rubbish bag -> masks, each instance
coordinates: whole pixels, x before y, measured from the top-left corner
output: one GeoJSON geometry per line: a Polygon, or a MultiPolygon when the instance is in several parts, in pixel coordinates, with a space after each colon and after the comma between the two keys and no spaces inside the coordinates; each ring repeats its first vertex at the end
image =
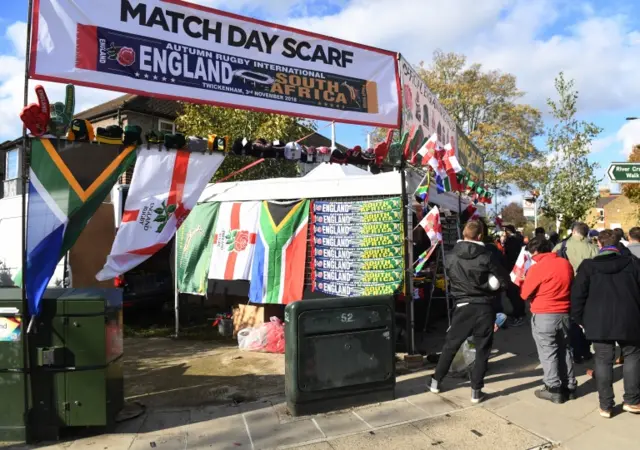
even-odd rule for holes
{"type": "Polygon", "coordinates": [[[466,339],[456,354],[450,367],[449,374],[454,377],[466,377],[472,368],[474,363],[475,363],[476,351],[474,344],[468,339],[466,339]]]}
{"type": "Polygon", "coordinates": [[[283,322],[278,317],[271,317],[270,322],[262,325],[262,327],[266,329],[266,338],[262,350],[269,353],[276,353],[285,354],[285,331],[283,322]]]}
{"type": "Polygon", "coordinates": [[[253,328],[246,328],[239,331],[238,336],[239,350],[254,351],[259,351],[264,345],[265,338],[266,334],[266,330],[261,327],[257,327],[253,328]]]}
{"type": "Polygon", "coordinates": [[[253,328],[246,328],[238,332],[238,341],[239,349],[249,351],[262,351],[270,353],[279,353],[284,354],[285,350],[284,325],[282,321],[276,317],[271,317],[269,322],[253,328]]]}

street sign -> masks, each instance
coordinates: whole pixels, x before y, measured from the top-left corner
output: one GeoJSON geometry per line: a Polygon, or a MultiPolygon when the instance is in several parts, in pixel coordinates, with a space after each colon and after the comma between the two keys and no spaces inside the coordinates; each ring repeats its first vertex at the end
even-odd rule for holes
{"type": "Polygon", "coordinates": [[[621,163],[613,162],[610,166],[607,172],[611,181],[618,183],[640,183],[640,163],[621,163]]]}
{"type": "Polygon", "coordinates": [[[523,199],[523,215],[527,218],[534,218],[536,214],[535,207],[535,205],[536,199],[535,199],[531,197],[526,197],[524,198],[523,199]]]}

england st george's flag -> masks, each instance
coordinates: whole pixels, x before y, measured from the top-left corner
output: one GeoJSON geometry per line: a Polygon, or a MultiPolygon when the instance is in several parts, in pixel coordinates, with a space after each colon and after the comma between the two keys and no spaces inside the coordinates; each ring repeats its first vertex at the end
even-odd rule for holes
{"type": "Polygon", "coordinates": [[[117,233],[111,252],[103,269],[95,277],[101,281],[111,279],[124,273],[140,264],[167,244],[190,212],[195,206],[206,185],[223,162],[225,154],[215,153],[211,154],[193,153],[184,150],[172,151],[160,151],[152,149],[140,149],[126,203],[121,225],[117,233]]]}

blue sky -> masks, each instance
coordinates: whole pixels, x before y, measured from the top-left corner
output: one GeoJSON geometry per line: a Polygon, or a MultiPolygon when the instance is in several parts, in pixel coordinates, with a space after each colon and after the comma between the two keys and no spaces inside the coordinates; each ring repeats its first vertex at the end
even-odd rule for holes
{"type": "MultiPolygon", "coordinates": [[[[554,94],[553,79],[561,69],[575,81],[580,94],[580,117],[594,122],[605,129],[593,147],[591,159],[601,165],[602,177],[610,162],[625,160],[632,143],[640,143],[640,121],[625,123],[626,116],[640,116],[640,1],[600,0],[590,2],[563,0],[468,0],[335,0],[198,0],[203,4],[258,17],[400,52],[413,62],[429,61],[434,49],[460,52],[468,56],[469,62],[481,63],[484,67],[516,74],[519,88],[528,93],[523,100],[538,107],[547,114],[546,98],[554,94]]],[[[0,15],[0,141],[15,137],[20,131],[17,114],[22,103],[20,69],[22,61],[27,1],[5,1],[0,15]]],[[[366,144],[366,127],[337,125],[337,140],[348,146],[366,144]]],[[[78,91],[78,110],[109,99],[118,94],[85,89],[78,91]]],[[[53,87],[50,97],[55,98],[57,87],[53,87]]],[[[321,131],[329,137],[330,128],[321,131]]],[[[544,137],[538,143],[544,148],[544,137]]]]}

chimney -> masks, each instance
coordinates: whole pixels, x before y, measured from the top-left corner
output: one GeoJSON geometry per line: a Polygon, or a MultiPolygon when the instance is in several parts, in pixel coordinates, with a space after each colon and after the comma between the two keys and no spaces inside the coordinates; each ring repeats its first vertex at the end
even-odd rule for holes
{"type": "Polygon", "coordinates": [[[611,191],[609,187],[600,187],[599,190],[599,194],[600,198],[603,198],[610,197],[611,193],[611,191]]]}

